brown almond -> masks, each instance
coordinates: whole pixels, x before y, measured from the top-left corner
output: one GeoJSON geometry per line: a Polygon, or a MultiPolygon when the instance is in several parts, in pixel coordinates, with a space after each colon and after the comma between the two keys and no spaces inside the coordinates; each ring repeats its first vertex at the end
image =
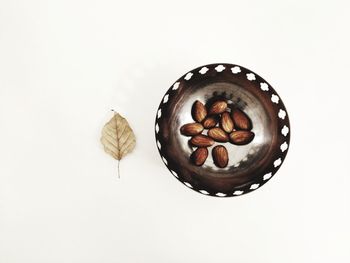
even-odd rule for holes
{"type": "Polygon", "coordinates": [[[227,133],[222,129],[218,127],[216,127],[208,130],[208,136],[215,140],[215,141],[220,142],[227,142],[229,141],[229,137],[227,133]]]}
{"type": "Polygon", "coordinates": [[[212,151],[212,155],[214,162],[215,165],[220,168],[223,168],[227,166],[229,158],[228,159],[228,154],[227,149],[223,146],[221,145],[217,145],[219,146],[215,146],[212,151]]]}
{"type": "Polygon", "coordinates": [[[205,119],[204,120],[202,123],[204,127],[204,128],[209,129],[215,127],[218,121],[216,117],[212,116],[208,117],[205,119]]]}
{"type": "Polygon", "coordinates": [[[228,112],[223,112],[225,113],[222,113],[220,121],[220,125],[223,130],[228,133],[231,133],[234,128],[234,124],[230,115],[228,112]]]}
{"type": "Polygon", "coordinates": [[[206,160],[208,156],[208,149],[204,147],[198,147],[191,155],[191,160],[194,164],[198,166],[202,166],[206,160]]]}
{"type": "Polygon", "coordinates": [[[197,135],[193,137],[192,137],[190,141],[190,142],[193,146],[200,147],[207,147],[211,146],[216,142],[213,139],[205,135],[197,135]]]}
{"type": "Polygon", "coordinates": [[[180,128],[180,132],[184,135],[187,136],[191,136],[199,134],[203,131],[204,128],[202,124],[198,123],[189,123],[184,125],[180,128]]]}
{"type": "Polygon", "coordinates": [[[251,130],[252,128],[252,123],[248,116],[242,111],[238,109],[234,109],[231,114],[234,123],[235,129],[242,130],[251,130]]]}
{"type": "Polygon", "coordinates": [[[209,110],[209,114],[220,114],[225,111],[227,107],[227,103],[225,101],[221,100],[219,101],[217,101],[213,103],[209,110]]]}
{"type": "Polygon", "coordinates": [[[245,131],[241,130],[243,131],[234,131],[229,135],[230,139],[230,140],[233,144],[240,145],[244,145],[249,143],[254,139],[255,135],[253,132],[249,131],[245,131]]]}
{"type": "Polygon", "coordinates": [[[201,122],[206,118],[207,114],[207,110],[205,106],[201,102],[197,100],[193,105],[192,108],[192,116],[195,121],[200,122],[201,122]]]}

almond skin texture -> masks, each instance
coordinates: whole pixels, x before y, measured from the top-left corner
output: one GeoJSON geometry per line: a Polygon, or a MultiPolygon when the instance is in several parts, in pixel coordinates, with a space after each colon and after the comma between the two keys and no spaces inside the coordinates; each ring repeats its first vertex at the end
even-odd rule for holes
{"type": "Polygon", "coordinates": [[[226,102],[221,100],[222,101],[217,101],[213,103],[209,110],[209,114],[213,115],[214,114],[220,114],[225,111],[227,107],[227,103],[226,102]]]}
{"type": "Polygon", "coordinates": [[[212,155],[213,157],[214,163],[217,167],[222,168],[226,167],[228,163],[228,154],[227,150],[224,146],[220,145],[216,146],[215,146],[212,151],[212,155]]]}
{"type": "Polygon", "coordinates": [[[244,145],[249,143],[254,139],[255,135],[253,132],[249,131],[233,131],[229,136],[232,143],[236,145],[244,145]]]}
{"type": "Polygon", "coordinates": [[[195,121],[200,122],[201,122],[206,118],[207,114],[207,110],[205,106],[201,102],[197,100],[193,105],[192,108],[192,116],[195,121]]]}
{"type": "Polygon", "coordinates": [[[209,129],[215,127],[218,121],[217,118],[216,118],[212,116],[208,117],[202,122],[202,123],[204,127],[204,128],[209,129]]]}
{"type": "Polygon", "coordinates": [[[208,136],[215,140],[215,141],[220,142],[227,142],[229,141],[229,137],[227,133],[222,129],[217,127],[213,128],[211,128],[208,132],[208,136]]]}
{"type": "Polygon", "coordinates": [[[191,136],[199,134],[203,131],[204,127],[199,123],[189,123],[184,125],[180,128],[180,132],[184,135],[187,136],[191,136]]]}
{"type": "Polygon", "coordinates": [[[230,114],[227,112],[223,112],[220,121],[220,125],[223,130],[228,133],[231,133],[234,128],[234,124],[232,119],[231,118],[230,114]]]}
{"type": "Polygon", "coordinates": [[[232,114],[232,118],[234,123],[235,129],[240,130],[250,130],[252,129],[252,125],[251,121],[247,115],[242,111],[238,109],[234,109],[231,114],[232,114]]]}
{"type": "Polygon", "coordinates": [[[190,140],[190,144],[197,147],[207,147],[211,146],[216,142],[213,139],[205,135],[197,135],[191,138],[193,139],[190,140]]]}
{"type": "Polygon", "coordinates": [[[202,166],[206,160],[208,156],[208,149],[204,147],[199,147],[201,148],[197,148],[191,155],[191,160],[194,164],[198,166],[202,166]]]}

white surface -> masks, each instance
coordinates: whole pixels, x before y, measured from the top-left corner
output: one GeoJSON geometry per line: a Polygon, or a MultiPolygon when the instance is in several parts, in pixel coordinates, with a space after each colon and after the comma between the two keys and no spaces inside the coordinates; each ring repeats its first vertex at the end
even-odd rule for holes
{"type": "Polygon", "coordinates": [[[349,1],[248,1],[209,1],[171,1],[5,1],[0,2],[0,263],[79,262],[116,262],[137,263],[188,262],[293,263],[297,262],[318,263],[329,262],[346,263],[350,262],[349,237],[349,130],[349,27],[349,1]],[[169,86],[185,72],[200,65],[214,62],[229,62],[242,65],[258,73],[273,85],[285,103],[290,115],[292,130],[291,148],[285,162],[275,178],[259,190],[241,197],[224,199],[202,196],[177,182],[162,163],[154,143],[154,119],[158,104],[169,86]],[[103,152],[99,139],[101,127],[111,117],[110,108],[118,110],[129,119],[138,139],[136,151],[121,162],[122,179],[118,181],[116,173],[117,162],[103,152]]]}

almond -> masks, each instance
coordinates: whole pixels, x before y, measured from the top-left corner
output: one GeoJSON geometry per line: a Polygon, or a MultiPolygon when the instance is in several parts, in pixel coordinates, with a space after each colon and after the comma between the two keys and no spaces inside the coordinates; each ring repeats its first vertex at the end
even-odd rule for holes
{"type": "Polygon", "coordinates": [[[221,100],[219,101],[217,101],[213,103],[209,110],[209,114],[219,114],[225,111],[227,107],[227,103],[225,101],[221,100]]]}
{"type": "Polygon", "coordinates": [[[197,135],[193,137],[192,137],[190,141],[190,142],[193,146],[200,147],[207,147],[211,146],[215,143],[213,139],[205,135],[197,135]]]}
{"type": "Polygon", "coordinates": [[[229,137],[227,133],[222,129],[218,127],[213,128],[209,129],[208,134],[208,136],[215,140],[215,141],[220,142],[227,142],[229,141],[229,137]]]}
{"type": "Polygon", "coordinates": [[[249,131],[234,131],[228,136],[230,137],[230,141],[234,144],[239,145],[244,145],[249,143],[254,139],[255,135],[253,132],[249,131]]]}
{"type": "Polygon", "coordinates": [[[234,124],[235,128],[239,130],[250,130],[252,129],[252,125],[251,121],[247,115],[242,111],[238,109],[234,109],[232,112],[232,117],[234,124]]]}
{"type": "Polygon", "coordinates": [[[207,115],[207,110],[205,106],[201,102],[197,100],[193,105],[192,108],[192,116],[194,120],[198,122],[202,122],[205,118],[207,115]]]}
{"type": "Polygon", "coordinates": [[[227,112],[223,112],[225,113],[222,113],[220,121],[220,125],[223,130],[228,133],[231,133],[234,127],[234,125],[229,113],[227,112]]]}
{"type": "Polygon", "coordinates": [[[204,147],[198,147],[191,155],[191,157],[190,157],[193,163],[198,166],[202,166],[206,160],[208,156],[208,149],[204,147]]]}
{"type": "Polygon", "coordinates": [[[214,164],[218,167],[223,168],[227,166],[229,158],[228,159],[228,154],[227,150],[224,146],[220,145],[216,146],[215,146],[212,151],[212,155],[214,162],[214,164]]]}
{"type": "Polygon", "coordinates": [[[207,129],[215,127],[218,121],[216,117],[213,116],[209,116],[211,117],[208,117],[205,119],[204,120],[202,123],[204,127],[205,128],[207,129]]]}
{"type": "Polygon", "coordinates": [[[199,123],[189,123],[184,125],[180,128],[180,132],[184,135],[187,136],[191,136],[199,134],[203,131],[204,127],[199,123]]]}

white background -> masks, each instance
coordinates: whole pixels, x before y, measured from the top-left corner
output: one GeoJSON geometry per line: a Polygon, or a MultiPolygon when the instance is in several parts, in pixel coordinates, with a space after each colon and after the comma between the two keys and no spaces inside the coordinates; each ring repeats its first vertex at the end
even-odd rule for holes
{"type": "Polygon", "coordinates": [[[202,1],[109,1],[75,0],[48,1],[0,0],[0,263],[81,262],[171,263],[186,262],[295,263],[350,262],[349,163],[349,46],[350,5],[348,1],[202,1]],[[261,189],[238,198],[216,198],[203,196],[185,187],[172,176],[161,161],[154,141],[154,121],[157,108],[164,93],[178,77],[197,66],[216,62],[225,62],[239,64],[253,70],[272,84],[285,103],[290,116],[292,130],[291,147],[285,162],[275,177],[261,189]],[[101,127],[111,116],[110,108],[116,109],[128,119],[137,136],[136,151],[121,162],[121,180],[117,179],[116,161],[104,153],[99,141],[101,127]]]}

